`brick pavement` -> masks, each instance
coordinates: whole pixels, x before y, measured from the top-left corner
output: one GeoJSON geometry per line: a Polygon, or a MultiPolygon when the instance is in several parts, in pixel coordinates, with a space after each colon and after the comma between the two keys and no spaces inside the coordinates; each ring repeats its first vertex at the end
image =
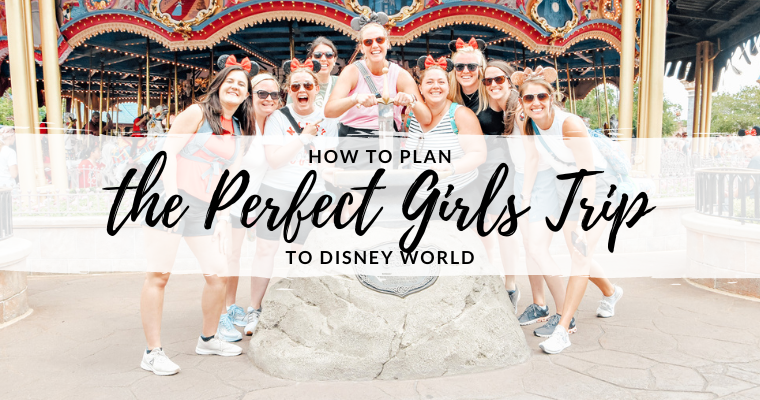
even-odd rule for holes
{"type": "MultiPolygon", "coordinates": [[[[163,345],[168,355],[183,368],[181,373],[172,377],[159,377],[138,368],[144,342],[139,313],[139,296],[143,278],[142,273],[74,276],[35,276],[29,278],[29,303],[35,312],[25,319],[0,330],[0,391],[3,399],[274,399],[588,399],[760,399],[760,303],[700,290],[679,279],[657,279],[641,278],[616,280],[626,291],[613,319],[601,320],[594,316],[601,293],[591,284],[577,316],[579,332],[571,336],[573,345],[560,355],[547,356],[538,349],[539,339],[531,334],[536,325],[523,328],[533,355],[526,364],[491,372],[412,381],[320,382],[296,382],[270,377],[254,367],[246,356],[226,358],[193,354],[200,324],[200,296],[203,280],[197,275],[175,275],[169,282],[164,310],[163,345]]],[[[526,277],[517,279],[523,293],[520,311],[531,301],[526,277]]],[[[249,287],[241,283],[239,301],[241,305],[249,287]]],[[[249,338],[243,339],[242,346],[247,352],[249,338]]]]}

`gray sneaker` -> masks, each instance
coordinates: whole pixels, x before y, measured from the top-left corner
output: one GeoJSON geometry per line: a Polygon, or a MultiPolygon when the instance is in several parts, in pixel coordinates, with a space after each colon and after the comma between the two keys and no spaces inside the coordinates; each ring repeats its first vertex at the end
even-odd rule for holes
{"type": "Polygon", "coordinates": [[[527,307],[518,319],[521,326],[529,325],[538,322],[544,322],[548,320],[549,316],[549,310],[548,306],[541,307],[534,303],[527,307]]]}
{"type": "MultiPolygon", "coordinates": [[[[539,337],[551,337],[561,318],[561,315],[555,314],[549,318],[547,323],[540,327],[534,330],[534,334],[539,337]]],[[[575,324],[575,320],[574,317],[571,321],[568,331],[568,335],[576,332],[577,328],[575,324]]]]}
{"type": "Polygon", "coordinates": [[[517,313],[517,309],[518,311],[517,305],[520,298],[520,293],[519,288],[515,287],[515,290],[510,293],[508,292],[509,297],[514,309],[515,316],[517,313]]]}

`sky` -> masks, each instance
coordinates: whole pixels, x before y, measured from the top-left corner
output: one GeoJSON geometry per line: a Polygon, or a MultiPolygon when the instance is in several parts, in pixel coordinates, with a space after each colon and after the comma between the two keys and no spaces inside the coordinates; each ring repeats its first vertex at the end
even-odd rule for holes
{"type": "MultiPolygon", "coordinates": [[[[757,80],[760,79],[760,53],[755,56],[749,56],[751,64],[747,64],[746,60],[739,54],[735,54],[732,60],[733,65],[742,72],[738,76],[729,66],[722,74],[717,93],[737,93],[743,86],[758,85],[757,80]]],[[[682,113],[683,118],[688,114],[688,97],[687,92],[682,83],[677,79],[673,77],[666,77],[663,85],[664,97],[672,102],[681,105],[682,113]]]]}

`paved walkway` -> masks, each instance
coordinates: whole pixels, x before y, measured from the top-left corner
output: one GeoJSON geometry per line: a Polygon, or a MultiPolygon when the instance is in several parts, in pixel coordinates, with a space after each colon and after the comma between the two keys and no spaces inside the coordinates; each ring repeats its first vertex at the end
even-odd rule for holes
{"type": "MultiPolygon", "coordinates": [[[[270,377],[253,366],[245,355],[233,358],[194,355],[194,347],[200,325],[200,296],[203,280],[198,276],[172,276],[166,295],[163,336],[166,353],[183,368],[181,373],[172,377],[159,377],[138,368],[144,342],[139,313],[139,296],[143,278],[142,274],[116,274],[96,276],[29,277],[29,304],[35,309],[31,316],[0,331],[0,397],[6,399],[310,399],[708,399],[722,397],[729,399],[760,399],[760,303],[725,296],[698,289],[681,280],[649,279],[643,278],[616,280],[626,290],[615,317],[604,321],[595,317],[600,292],[591,285],[578,313],[578,333],[571,336],[573,346],[560,355],[548,356],[538,350],[540,339],[532,335],[533,326],[523,329],[534,355],[523,365],[486,373],[413,381],[329,382],[299,383],[270,377]]],[[[520,310],[531,300],[526,278],[517,279],[523,291],[520,310]]],[[[242,343],[246,352],[249,338],[245,338],[242,343]]]]}

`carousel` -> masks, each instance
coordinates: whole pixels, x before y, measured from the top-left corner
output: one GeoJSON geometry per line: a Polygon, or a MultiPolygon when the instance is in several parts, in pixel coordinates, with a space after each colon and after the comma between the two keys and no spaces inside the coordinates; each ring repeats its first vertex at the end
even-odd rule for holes
{"type": "MultiPolygon", "coordinates": [[[[723,70],[712,65],[725,65],[733,52],[722,50],[747,41],[760,27],[742,28],[741,33],[725,31],[729,25],[758,12],[756,2],[728,6],[717,0],[646,1],[598,0],[524,0],[488,1],[408,0],[381,1],[361,0],[336,1],[182,0],[62,0],[0,3],[0,57],[4,58],[0,72],[0,91],[12,85],[16,131],[35,135],[20,135],[18,142],[21,187],[30,193],[47,184],[42,169],[37,106],[47,106],[47,130],[51,133],[81,133],[95,110],[120,122],[112,126],[105,117],[98,120],[96,132],[102,136],[129,134],[131,124],[118,114],[122,104],[135,103],[138,116],[147,116],[159,130],[169,128],[173,117],[201,95],[215,70],[214,59],[222,53],[251,58],[276,76],[282,76],[281,64],[294,57],[304,59],[310,41],[324,35],[337,45],[338,69],[356,60],[358,50],[350,20],[377,10],[388,14],[391,48],[388,58],[414,73],[415,60],[422,55],[448,56],[447,42],[460,37],[481,39],[486,42],[485,57],[506,60],[516,68],[553,66],[561,73],[557,85],[569,110],[599,85],[619,87],[618,138],[660,138],[662,109],[662,81],[666,73],[695,83],[694,132],[709,132],[710,96],[723,70]],[[732,13],[725,17],[704,17],[695,11],[703,3],[732,13]],[[634,82],[639,82],[638,116],[633,116],[634,82]],[[633,132],[633,119],[638,119],[638,132],[633,132]]],[[[58,191],[67,188],[64,174],[65,140],[51,134],[48,141],[53,185],[58,191]]],[[[596,100],[598,121],[612,122],[606,97],[596,100]]],[[[654,156],[642,149],[640,169],[650,172],[659,168],[654,156]]]]}

